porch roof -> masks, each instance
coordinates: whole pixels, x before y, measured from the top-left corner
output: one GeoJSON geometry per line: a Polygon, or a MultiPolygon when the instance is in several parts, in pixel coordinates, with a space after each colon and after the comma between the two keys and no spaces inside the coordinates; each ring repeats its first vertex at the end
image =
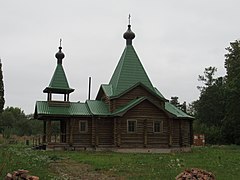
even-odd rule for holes
{"type": "Polygon", "coordinates": [[[86,104],[84,103],[74,102],[70,102],[66,104],[62,103],[53,103],[46,101],[38,101],[36,102],[35,111],[35,115],[59,115],[72,116],[76,115],[77,116],[90,116],[91,114],[86,104]]]}
{"type": "Polygon", "coordinates": [[[35,111],[35,115],[39,115],[54,116],[52,115],[59,116],[85,116],[98,115],[102,115],[106,116],[111,114],[110,113],[106,104],[103,102],[101,101],[89,100],[84,103],[76,102],[54,102],[42,101],[38,101],[36,102],[35,111]]]}

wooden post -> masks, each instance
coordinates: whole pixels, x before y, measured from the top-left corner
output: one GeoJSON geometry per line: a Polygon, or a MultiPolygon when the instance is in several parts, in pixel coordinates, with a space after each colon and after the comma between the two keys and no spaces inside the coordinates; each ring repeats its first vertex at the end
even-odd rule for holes
{"type": "Polygon", "coordinates": [[[98,130],[98,119],[95,119],[95,132],[96,130],[95,135],[95,141],[96,147],[97,147],[99,143],[98,130]]]}
{"type": "Polygon", "coordinates": [[[144,147],[147,147],[147,119],[144,119],[143,124],[143,129],[144,143],[144,147]]]}
{"type": "Polygon", "coordinates": [[[36,135],[35,142],[36,147],[38,145],[37,142],[38,144],[38,139],[36,135]]]}
{"type": "Polygon", "coordinates": [[[117,146],[117,121],[115,117],[114,119],[114,127],[113,136],[114,140],[113,138],[114,142],[114,146],[117,146]]]}
{"type": "Polygon", "coordinates": [[[52,129],[51,124],[51,120],[48,120],[47,123],[46,132],[47,130],[47,142],[50,143],[51,141],[52,129]]]}
{"type": "Polygon", "coordinates": [[[193,145],[193,139],[194,141],[193,137],[194,139],[193,130],[193,122],[191,119],[189,123],[190,133],[190,137],[189,137],[190,139],[189,143],[190,141],[190,146],[193,145]]]}
{"type": "Polygon", "coordinates": [[[57,135],[55,133],[54,138],[55,138],[54,141],[56,144],[57,140],[57,135]]]}
{"type": "Polygon", "coordinates": [[[168,127],[169,131],[169,147],[173,146],[172,145],[172,127],[173,121],[171,118],[168,122],[169,129],[168,127]]]}
{"type": "Polygon", "coordinates": [[[43,126],[43,140],[42,138],[43,143],[46,143],[46,121],[44,119],[43,126]]]}
{"type": "Polygon", "coordinates": [[[91,140],[92,142],[91,143],[94,148],[96,146],[95,137],[95,121],[93,115],[92,117],[92,124],[91,133],[92,139],[91,140]]]}
{"type": "Polygon", "coordinates": [[[182,127],[181,123],[182,125],[182,120],[179,120],[179,145],[181,148],[183,144],[182,133],[182,127]]]}
{"type": "Polygon", "coordinates": [[[117,125],[118,129],[117,136],[117,146],[120,147],[121,145],[121,120],[119,119],[117,119],[117,125]]]}
{"type": "Polygon", "coordinates": [[[41,143],[41,136],[39,134],[38,139],[38,145],[42,144],[41,143]]]}
{"type": "Polygon", "coordinates": [[[73,144],[73,130],[75,122],[75,119],[71,119],[70,122],[70,127],[69,125],[70,130],[69,128],[70,132],[70,136],[69,145],[72,146],[73,144]]]}

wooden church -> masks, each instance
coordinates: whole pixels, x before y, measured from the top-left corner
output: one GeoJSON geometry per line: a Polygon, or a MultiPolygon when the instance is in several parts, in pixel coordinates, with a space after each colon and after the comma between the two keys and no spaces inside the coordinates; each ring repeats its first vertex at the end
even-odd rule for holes
{"type": "Polygon", "coordinates": [[[161,149],[172,149],[190,147],[192,143],[193,135],[192,124],[193,118],[171,104],[152,84],[132,44],[135,34],[131,31],[131,26],[129,23],[127,31],[122,35],[126,41],[126,45],[124,50],[113,74],[108,84],[101,84],[95,100],[87,100],[84,102],[71,102],[69,98],[74,89],[70,88],[62,63],[64,56],[61,45],[55,56],[57,59],[57,65],[49,85],[42,91],[47,94],[47,101],[36,101],[34,117],[39,120],[43,121],[43,135],[42,142],[47,149],[66,149],[70,148],[79,149],[94,149],[133,150],[135,149],[151,151],[161,149]],[[57,141],[52,139],[53,131],[53,122],[58,122],[59,128],[59,138],[57,141]],[[53,100],[53,94],[61,94],[63,97],[62,101],[53,100]]]}

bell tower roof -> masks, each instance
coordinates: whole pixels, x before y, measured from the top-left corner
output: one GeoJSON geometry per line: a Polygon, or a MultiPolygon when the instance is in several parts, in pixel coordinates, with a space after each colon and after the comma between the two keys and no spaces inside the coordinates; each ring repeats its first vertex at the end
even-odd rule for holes
{"type": "Polygon", "coordinates": [[[45,93],[49,93],[64,94],[68,94],[74,91],[74,89],[70,88],[68,82],[64,69],[62,65],[62,61],[65,56],[63,52],[62,53],[61,40],[60,38],[60,45],[59,50],[55,55],[55,56],[57,59],[57,64],[56,68],[54,72],[51,80],[48,87],[47,87],[42,91],[45,93]]]}

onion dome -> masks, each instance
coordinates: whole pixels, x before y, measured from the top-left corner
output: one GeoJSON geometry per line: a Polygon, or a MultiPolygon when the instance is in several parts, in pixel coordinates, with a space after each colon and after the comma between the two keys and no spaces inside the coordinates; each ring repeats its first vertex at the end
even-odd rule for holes
{"type": "Polygon", "coordinates": [[[123,34],[123,38],[126,39],[126,44],[128,45],[132,45],[132,40],[135,38],[135,34],[133,33],[131,29],[131,25],[129,23],[127,31],[123,34]]]}
{"type": "Polygon", "coordinates": [[[60,45],[59,50],[55,55],[55,57],[56,57],[58,61],[57,62],[58,64],[62,64],[62,60],[65,56],[63,52],[62,51],[61,52],[62,48],[60,45]]]}

